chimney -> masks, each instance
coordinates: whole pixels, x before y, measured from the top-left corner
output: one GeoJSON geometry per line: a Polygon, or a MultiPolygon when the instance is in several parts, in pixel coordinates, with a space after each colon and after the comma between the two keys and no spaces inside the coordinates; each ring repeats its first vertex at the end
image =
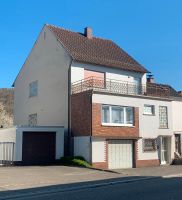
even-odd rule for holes
{"type": "Polygon", "coordinates": [[[93,35],[92,37],[92,28],[88,27],[87,26],[84,30],[84,34],[88,39],[92,39],[93,35]]]}
{"type": "Polygon", "coordinates": [[[182,91],[178,91],[178,94],[182,96],[182,91]]]}
{"type": "Polygon", "coordinates": [[[155,83],[155,82],[154,78],[152,74],[150,74],[149,76],[148,74],[147,81],[149,83],[155,83]]]}

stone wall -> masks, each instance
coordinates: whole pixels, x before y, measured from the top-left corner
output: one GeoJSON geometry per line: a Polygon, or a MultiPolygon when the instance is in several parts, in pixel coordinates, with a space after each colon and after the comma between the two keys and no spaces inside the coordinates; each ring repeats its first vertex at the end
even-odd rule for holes
{"type": "Polygon", "coordinates": [[[14,90],[12,89],[0,89],[0,128],[5,128],[12,127],[13,125],[13,112],[14,96],[14,90]]]}

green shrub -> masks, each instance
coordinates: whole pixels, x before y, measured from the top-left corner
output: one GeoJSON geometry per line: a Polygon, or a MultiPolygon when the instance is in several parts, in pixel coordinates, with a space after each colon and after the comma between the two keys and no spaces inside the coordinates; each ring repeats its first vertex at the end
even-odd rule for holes
{"type": "Polygon", "coordinates": [[[70,166],[76,166],[85,167],[89,167],[90,169],[91,165],[81,156],[64,156],[66,157],[62,157],[60,160],[60,164],[70,166]]]}

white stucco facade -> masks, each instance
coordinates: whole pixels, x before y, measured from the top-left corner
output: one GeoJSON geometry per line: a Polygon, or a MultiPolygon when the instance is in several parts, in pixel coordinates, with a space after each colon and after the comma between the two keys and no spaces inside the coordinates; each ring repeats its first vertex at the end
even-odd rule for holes
{"type": "Polygon", "coordinates": [[[105,139],[101,138],[92,138],[92,163],[102,162],[106,162],[106,155],[107,157],[106,152],[107,154],[106,149],[106,143],[105,139]]]}
{"type": "Polygon", "coordinates": [[[101,72],[105,72],[105,78],[108,79],[112,79],[116,81],[124,81],[133,82],[135,78],[137,79],[141,79],[141,83],[144,84],[146,84],[146,74],[132,72],[130,71],[126,71],[119,69],[106,67],[106,66],[95,65],[86,63],[73,62],[71,66],[71,82],[73,83],[80,80],[84,79],[84,69],[89,70],[101,72]]]}
{"type": "Polygon", "coordinates": [[[31,52],[19,73],[14,83],[15,89],[14,112],[14,124],[17,126],[23,126],[28,125],[28,115],[37,113],[37,126],[64,126],[66,131],[68,127],[68,74],[69,67],[71,60],[69,55],[57,40],[51,31],[45,26],[41,32],[31,52]],[[34,97],[29,97],[29,84],[34,81],[38,81],[38,95],[34,97]]]}
{"type": "Polygon", "coordinates": [[[173,132],[180,133],[182,133],[182,121],[181,117],[182,113],[182,100],[176,100],[172,102],[172,118],[173,128],[173,132]]]}

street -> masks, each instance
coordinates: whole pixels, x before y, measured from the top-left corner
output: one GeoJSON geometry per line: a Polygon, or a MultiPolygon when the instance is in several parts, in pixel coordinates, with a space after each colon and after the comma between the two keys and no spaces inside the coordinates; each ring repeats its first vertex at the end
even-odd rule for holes
{"type": "MultiPolygon", "coordinates": [[[[39,195],[34,193],[27,196],[23,196],[15,199],[21,200],[50,200],[48,199],[55,200],[61,199],[68,200],[86,200],[84,199],[90,200],[94,199],[95,200],[99,199],[106,200],[116,200],[120,199],[125,200],[145,200],[143,199],[152,200],[159,200],[157,199],[164,200],[162,199],[169,200],[173,200],[182,199],[182,177],[171,177],[167,178],[159,178],[147,180],[142,180],[134,182],[117,184],[112,185],[102,186],[78,190],[63,192],[50,191],[48,186],[46,192],[39,195]]],[[[0,198],[1,199],[13,199],[15,198],[0,198]]]]}

